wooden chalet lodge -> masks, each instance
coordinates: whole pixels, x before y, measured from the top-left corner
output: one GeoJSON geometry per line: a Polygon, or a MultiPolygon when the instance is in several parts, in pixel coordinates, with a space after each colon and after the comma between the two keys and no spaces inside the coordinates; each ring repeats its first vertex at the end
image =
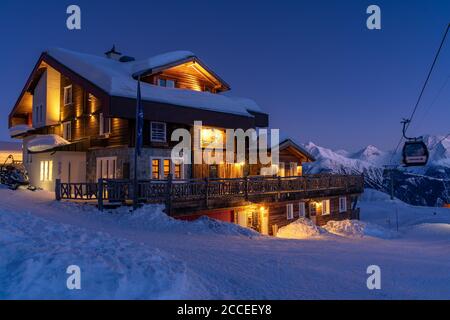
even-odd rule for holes
{"type": "Polygon", "coordinates": [[[23,162],[29,174],[31,184],[54,192],[57,199],[92,201],[98,203],[99,207],[128,202],[132,199],[135,143],[135,117],[137,80],[132,76],[142,72],[142,102],[144,113],[143,148],[138,161],[138,195],[141,202],[165,203],[167,214],[183,219],[193,219],[203,215],[253,228],[264,234],[274,234],[278,228],[302,216],[308,217],[320,225],[332,220],[358,218],[357,198],[363,191],[363,178],[359,176],[323,174],[319,175],[302,175],[302,163],[314,161],[314,157],[292,140],[287,139],[279,143],[279,165],[266,176],[267,166],[243,163],[190,164],[174,163],[171,158],[171,151],[175,144],[170,138],[174,129],[183,128],[192,132],[194,121],[202,121],[201,145],[213,136],[223,135],[226,129],[268,128],[269,118],[253,100],[221,94],[231,89],[228,84],[191,52],[177,51],[139,60],[121,54],[113,47],[104,57],[55,48],[41,54],[9,116],[9,125],[11,137],[23,140],[23,162]]]}

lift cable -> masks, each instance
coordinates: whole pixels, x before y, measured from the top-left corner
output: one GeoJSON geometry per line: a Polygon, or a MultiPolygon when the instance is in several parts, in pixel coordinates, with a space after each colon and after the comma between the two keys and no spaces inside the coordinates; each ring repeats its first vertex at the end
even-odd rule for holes
{"type": "Polygon", "coordinates": [[[427,149],[432,150],[438,145],[438,144],[446,139],[450,136],[450,133],[449,133],[446,135],[441,139],[435,143],[430,147],[427,149]]]}
{"type": "MultiPolygon", "coordinates": [[[[449,30],[450,28],[450,22],[447,26],[446,30],[442,39],[439,47],[427,76],[425,81],[423,85],[419,96],[412,112],[410,117],[408,118],[408,122],[405,127],[404,134],[407,130],[416,112],[423,94],[431,75],[437,60],[442,48],[449,30]]],[[[394,157],[397,152],[400,145],[403,139],[403,135],[402,135],[391,157],[390,162],[391,164],[394,157]]]]}
{"type": "Polygon", "coordinates": [[[442,93],[446,87],[449,82],[450,78],[450,74],[449,74],[438,91],[436,95],[431,104],[427,106],[425,112],[422,116],[420,120],[419,124],[416,128],[417,131],[422,126],[424,119],[428,116],[429,112],[439,99],[442,93]]]}

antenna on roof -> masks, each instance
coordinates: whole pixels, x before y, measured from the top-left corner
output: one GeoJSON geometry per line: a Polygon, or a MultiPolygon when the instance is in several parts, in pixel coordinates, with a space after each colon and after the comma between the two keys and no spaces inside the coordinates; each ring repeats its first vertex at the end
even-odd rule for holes
{"type": "Polygon", "coordinates": [[[108,51],[104,53],[109,59],[119,60],[122,55],[120,52],[116,51],[115,46],[114,44],[111,49],[108,51]]]}

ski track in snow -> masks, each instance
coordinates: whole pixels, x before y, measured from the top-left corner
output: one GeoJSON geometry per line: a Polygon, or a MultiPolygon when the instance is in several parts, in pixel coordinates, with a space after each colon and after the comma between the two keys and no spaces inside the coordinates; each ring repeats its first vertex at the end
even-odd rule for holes
{"type": "Polygon", "coordinates": [[[360,203],[362,219],[388,229],[397,234],[393,239],[369,237],[350,237],[331,235],[313,239],[296,240],[265,237],[233,225],[206,220],[192,223],[172,220],[161,215],[160,208],[150,207],[136,215],[128,214],[126,207],[114,212],[100,213],[90,206],[53,201],[53,194],[42,191],[31,192],[26,190],[12,191],[1,187],[0,230],[0,288],[0,298],[64,298],[195,299],[404,299],[412,298],[450,299],[450,209],[411,207],[399,201],[390,202],[385,195],[368,190],[360,203]],[[76,292],[65,290],[66,268],[69,263],[82,266],[82,290],[76,292]],[[382,290],[368,290],[366,286],[366,268],[373,264],[380,265],[382,274],[382,290]],[[399,233],[395,232],[396,209],[399,217],[399,233]]]}

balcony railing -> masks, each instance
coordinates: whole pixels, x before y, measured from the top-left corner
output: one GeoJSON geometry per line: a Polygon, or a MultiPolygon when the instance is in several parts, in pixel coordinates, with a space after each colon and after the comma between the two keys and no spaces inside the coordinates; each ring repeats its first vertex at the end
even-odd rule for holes
{"type": "MultiPolygon", "coordinates": [[[[286,194],[295,194],[299,197],[312,197],[327,196],[335,194],[354,193],[363,193],[364,179],[362,175],[349,175],[320,174],[316,175],[309,175],[289,177],[261,176],[254,177],[219,179],[200,179],[178,180],[138,180],[138,198],[140,202],[157,203],[171,203],[194,201],[204,201],[237,199],[252,200],[266,196],[280,196],[286,194]]],[[[97,200],[100,208],[104,201],[112,202],[124,202],[133,199],[133,180],[101,179],[97,182],[91,183],[64,183],[57,179],[55,192],[57,200],[65,199],[78,200],[97,200]]]]}

